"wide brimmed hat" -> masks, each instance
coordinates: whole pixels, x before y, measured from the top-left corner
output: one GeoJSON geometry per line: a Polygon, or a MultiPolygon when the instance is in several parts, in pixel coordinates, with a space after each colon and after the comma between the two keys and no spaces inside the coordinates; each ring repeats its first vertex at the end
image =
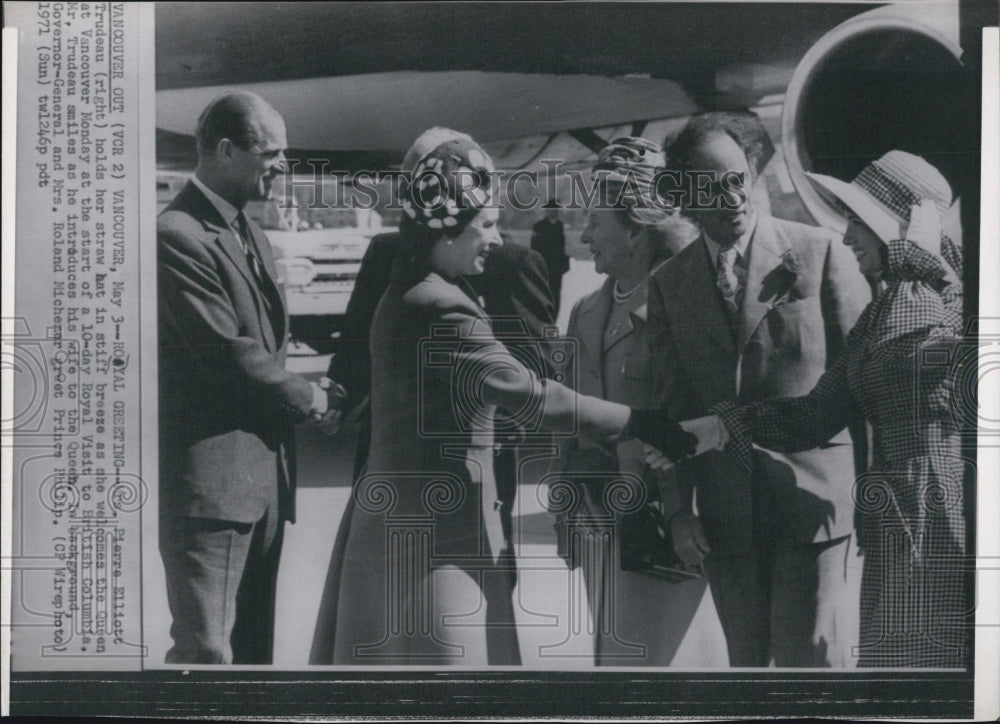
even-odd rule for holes
{"type": "Polygon", "coordinates": [[[850,209],[885,243],[905,237],[912,207],[924,200],[932,201],[943,219],[947,214],[952,202],[952,190],[941,173],[924,159],[903,151],[895,150],[889,152],[863,169],[854,180],[849,183],[821,174],[806,172],[806,176],[822,191],[834,197],[850,209]]]}

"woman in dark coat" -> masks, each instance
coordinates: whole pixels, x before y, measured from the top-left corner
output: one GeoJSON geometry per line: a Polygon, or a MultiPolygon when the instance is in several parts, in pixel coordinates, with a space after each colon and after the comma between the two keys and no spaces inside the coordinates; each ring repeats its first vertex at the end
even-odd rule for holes
{"type": "Polygon", "coordinates": [[[723,420],[732,445],[749,458],[751,443],[782,452],[806,450],[826,442],[858,410],[873,427],[874,441],[869,469],[855,484],[855,501],[862,518],[862,542],[865,557],[861,593],[861,628],[858,665],[884,667],[960,667],[966,664],[967,609],[962,564],[965,548],[960,393],[956,388],[962,344],[961,256],[958,248],[940,229],[952,199],[946,180],[922,158],[894,150],[868,166],[852,183],[810,173],[811,180],[841,203],[850,221],[844,242],[853,248],[863,274],[880,277],[886,287],[863,313],[836,362],[806,397],[773,400],[740,407],[724,403],[713,410],[723,420]]]}
{"type": "Polygon", "coordinates": [[[626,406],[583,396],[528,371],[494,336],[487,316],[461,275],[481,274],[489,251],[502,243],[497,229],[498,209],[492,202],[492,162],[479,145],[460,137],[444,142],[420,159],[403,194],[402,238],[412,247],[412,258],[399,260],[372,322],[372,434],[367,472],[357,481],[343,555],[332,664],[512,665],[520,662],[511,601],[512,579],[501,556],[503,541],[493,469],[494,415],[499,406],[524,429],[578,430],[589,438],[610,443],[629,435],[645,440],[676,457],[693,451],[693,438],[655,412],[632,412],[626,406]]]}

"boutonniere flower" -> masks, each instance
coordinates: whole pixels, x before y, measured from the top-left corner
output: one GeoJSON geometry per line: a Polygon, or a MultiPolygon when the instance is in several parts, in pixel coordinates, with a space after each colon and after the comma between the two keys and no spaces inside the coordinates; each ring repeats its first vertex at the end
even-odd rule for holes
{"type": "Polygon", "coordinates": [[[780,264],[772,269],[763,279],[759,300],[766,303],[769,310],[793,300],[793,290],[799,273],[801,269],[801,262],[798,256],[791,250],[787,250],[780,255],[780,264]]]}
{"type": "Polygon", "coordinates": [[[792,250],[786,250],[781,256],[781,262],[783,267],[789,272],[794,275],[798,274],[800,270],[800,265],[799,261],[792,250]]]}

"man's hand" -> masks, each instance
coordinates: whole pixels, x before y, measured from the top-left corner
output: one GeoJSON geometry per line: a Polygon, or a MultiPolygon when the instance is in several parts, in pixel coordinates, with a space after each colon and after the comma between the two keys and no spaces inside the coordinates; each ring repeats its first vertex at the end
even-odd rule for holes
{"type": "Polygon", "coordinates": [[[692,513],[688,511],[681,511],[670,518],[669,523],[674,549],[681,561],[690,566],[701,564],[710,550],[699,519],[692,513]]]}
{"type": "Polygon", "coordinates": [[[329,406],[329,398],[326,390],[322,388],[318,383],[311,382],[313,397],[310,413],[310,419],[314,422],[318,421],[328,410],[329,406]]]}
{"type": "Polygon", "coordinates": [[[330,412],[337,412],[337,420],[339,421],[340,409],[347,397],[346,390],[340,385],[334,382],[327,377],[323,377],[316,383],[311,383],[313,390],[313,400],[310,418],[313,422],[319,424],[326,418],[330,420],[330,412]]]}
{"type": "Polygon", "coordinates": [[[342,411],[338,409],[331,409],[318,418],[313,418],[313,425],[326,436],[332,437],[337,435],[340,429],[342,415],[342,411]]]}

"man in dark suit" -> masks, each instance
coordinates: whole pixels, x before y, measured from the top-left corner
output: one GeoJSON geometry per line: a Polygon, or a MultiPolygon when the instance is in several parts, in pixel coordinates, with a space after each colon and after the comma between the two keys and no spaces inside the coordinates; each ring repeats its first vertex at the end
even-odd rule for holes
{"type": "MultiPolygon", "coordinates": [[[[648,313],[652,351],[670,416],[676,419],[705,414],[711,406],[725,400],[743,404],[778,396],[806,395],[843,347],[844,340],[871,296],[867,284],[838,236],[822,229],[777,219],[755,208],[751,187],[769,157],[769,140],[757,116],[747,113],[713,113],[693,118],[667,150],[668,158],[684,173],[743,174],[743,191],[719,196],[725,185],[714,184],[716,203],[699,210],[686,198],[688,212],[701,228],[701,236],[651,276],[648,313]]],[[[669,520],[676,550],[687,563],[704,562],[733,666],[851,666],[858,632],[859,565],[853,549],[855,457],[850,434],[844,429],[825,448],[787,455],[758,451],[754,470],[748,473],[728,451],[711,452],[675,467],[682,503],[669,520]],[[697,518],[691,508],[692,490],[696,490],[697,518]]]]}
{"type": "Polygon", "coordinates": [[[563,223],[559,218],[559,205],[555,200],[551,200],[544,205],[545,213],[543,218],[534,224],[532,231],[531,248],[540,254],[545,263],[549,282],[549,287],[554,299],[556,314],[558,315],[561,299],[561,288],[563,275],[569,271],[569,259],[565,250],[565,236],[563,223]]]}
{"type": "Polygon", "coordinates": [[[269,199],[273,179],[283,171],[286,131],[281,115],[258,96],[241,90],[219,95],[203,112],[197,124],[198,164],[194,177],[157,219],[158,252],[160,427],[160,548],[166,574],[174,644],[166,656],[167,663],[216,664],[264,664],[272,662],[276,578],[285,522],[294,520],[294,422],[325,413],[329,402],[324,389],[284,369],[288,320],[282,289],[278,286],[271,248],[262,230],[242,212],[247,201],[269,199]]]}

